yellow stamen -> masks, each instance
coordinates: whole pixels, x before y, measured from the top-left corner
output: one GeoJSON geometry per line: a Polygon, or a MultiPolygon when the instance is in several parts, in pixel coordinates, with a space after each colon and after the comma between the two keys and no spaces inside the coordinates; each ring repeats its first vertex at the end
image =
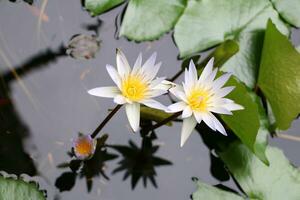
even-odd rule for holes
{"type": "Polygon", "coordinates": [[[130,75],[123,80],[122,85],[122,95],[126,97],[130,100],[134,101],[138,101],[144,99],[147,91],[148,91],[148,86],[146,82],[142,80],[142,77],[138,75],[130,75]]]}
{"type": "Polygon", "coordinates": [[[200,88],[193,88],[190,92],[190,93],[187,98],[188,103],[190,107],[193,111],[198,111],[205,112],[207,111],[208,103],[210,96],[209,92],[200,88]]]}

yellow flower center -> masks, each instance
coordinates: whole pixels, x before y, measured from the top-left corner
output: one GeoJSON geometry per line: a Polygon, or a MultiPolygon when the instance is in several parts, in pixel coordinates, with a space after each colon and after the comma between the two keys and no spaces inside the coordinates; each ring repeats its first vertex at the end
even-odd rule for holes
{"type": "Polygon", "coordinates": [[[78,155],[84,156],[88,156],[92,154],[93,154],[93,148],[94,150],[93,142],[86,138],[81,138],[77,140],[75,147],[75,149],[74,149],[78,155]]]}
{"type": "Polygon", "coordinates": [[[134,101],[138,101],[144,99],[147,91],[148,91],[148,84],[144,81],[143,81],[141,76],[137,75],[130,75],[125,79],[123,80],[122,85],[122,95],[126,97],[130,100],[134,101]]]}
{"type": "Polygon", "coordinates": [[[205,112],[207,111],[208,103],[210,96],[209,92],[206,90],[205,90],[198,88],[193,88],[190,92],[190,93],[187,98],[188,104],[193,111],[198,111],[205,112]]]}

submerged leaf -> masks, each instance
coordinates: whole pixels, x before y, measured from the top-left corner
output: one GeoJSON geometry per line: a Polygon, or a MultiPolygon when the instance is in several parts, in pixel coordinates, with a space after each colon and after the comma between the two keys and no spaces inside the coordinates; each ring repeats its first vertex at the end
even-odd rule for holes
{"type": "Polygon", "coordinates": [[[282,32],[286,34],[289,32],[286,26],[280,19],[269,0],[253,0],[249,1],[241,0],[190,0],[183,14],[176,25],[174,35],[175,41],[180,51],[180,56],[185,57],[197,52],[205,50],[225,41],[225,40],[232,39],[239,43],[240,51],[223,66],[222,70],[231,72],[235,75],[249,87],[255,87],[257,70],[258,69],[260,56],[260,51],[263,39],[263,33],[268,19],[271,18],[282,32]]]}
{"type": "MultiPolygon", "coordinates": [[[[140,111],[141,113],[141,118],[146,120],[150,120],[154,121],[158,123],[171,116],[172,114],[164,112],[164,111],[156,109],[143,106],[142,106],[140,111]]],[[[172,124],[172,122],[169,122],[164,125],[171,126],[172,124]]]]}
{"type": "Polygon", "coordinates": [[[139,41],[152,40],[157,39],[165,33],[172,29],[173,27],[184,10],[186,2],[186,0],[130,0],[121,26],[120,35],[123,35],[132,40],[139,41]]]}
{"type": "Polygon", "coordinates": [[[285,130],[289,128],[292,122],[300,112],[300,84],[299,80],[300,74],[300,55],[286,37],[279,32],[271,21],[269,20],[265,36],[258,81],[258,84],[271,106],[276,121],[275,124],[278,129],[285,130]]]}

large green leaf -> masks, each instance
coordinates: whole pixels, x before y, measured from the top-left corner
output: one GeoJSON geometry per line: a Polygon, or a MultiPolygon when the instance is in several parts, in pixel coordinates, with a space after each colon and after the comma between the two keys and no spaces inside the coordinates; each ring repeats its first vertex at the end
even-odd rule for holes
{"type": "Polygon", "coordinates": [[[252,92],[243,84],[238,81],[234,78],[230,78],[226,85],[235,86],[235,89],[226,97],[233,100],[244,107],[244,110],[235,111],[232,115],[222,115],[221,117],[228,127],[239,137],[241,141],[265,163],[268,164],[268,161],[265,155],[265,148],[267,143],[266,139],[268,132],[268,121],[258,97],[252,92]]]}
{"type": "Polygon", "coordinates": [[[19,179],[9,178],[4,178],[1,174],[0,177],[0,199],[3,200],[44,200],[46,199],[44,193],[38,189],[37,184],[32,182],[28,183],[23,180],[19,179]]]}
{"type": "Polygon", "coordinates": [[[300,72],[300,55],[286,37],[279,32],[271,21],[269,21],[266,32],[265,37],[258,80],[258,84],[261,89],[268,100],[270,104],[276,120],[275,124],[277,128],[284,130],[289,128],[291,123],[300,112],[300,72]]]}
{"type": "Polygon", "coordinates": [[[253,0],[249,1],[241,0],[189,0],[187,7],[175,27],[174,37],[177,45],[180,51],[180,56],[185,57],[196,52],[204,50],[214,46],[228,39],[234,39],[239,43],[240,51],[223,66],[222,70],[233,72],[240,80],[244,82],[250,87],[255,87],[257,71],[259,65],[260,55],[260,51],[263,40],[263,33],[268,19],[271,18],[282,32],[287,34],[288,30],[285,25],[280,19],[278,14],[269,1],[270,0],[253,0]]]}
{"type": "Polygon", "coordinates": [[[138,41],[151,40],[157,39],[162,35],[173,28],[178,19],[184,10],[186,4],[186,0],[130,0],[121,26],[120,35],[123,35],[132,40],[138,41]]]}
{"type": "Polygon", "coordinates": [[[299,27],[300,27],[300,0],[271,0],[277,11],[278,11],[282,18],[283,18],[289,23],[294,26],[299,27]]]}
{"type": "Polygon", "coordinates": [[[192,194],[192,199],[195,200],[244,200],[243,198],[236,194],[223,190],[217,188],[204,183],[200,181],[196,181],[197,187],[197,191],[192,194]]]}
{"type": "Polygon", "coordinates": [[[116,6],[124,2],[124,0],[85,0],[84,3],[85,8],[89,11],[92,16],[100,15],[101,14],[106,11],[107,11],[116,6]]]}
{"type": "Polygon", "coordinates": [[[300,171],[291,165],[288,160],[284,155],[282,151],[274,147],[267,147],[266,154],[271,165],[267,166],[254,156],[250,150],[244,145],[239,142],[233,142],[223,153],[219,153],[221,158],[237,182],[250,199],[265,200],[281,200],[285,199],[292,200],[300,200],[300,171]]]}

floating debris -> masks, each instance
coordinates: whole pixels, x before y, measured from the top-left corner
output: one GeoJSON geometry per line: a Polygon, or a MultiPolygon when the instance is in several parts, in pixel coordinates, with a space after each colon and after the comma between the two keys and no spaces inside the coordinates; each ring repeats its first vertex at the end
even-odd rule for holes
{"type": "Polygon", "coordinates": [[[76,59],[86,60],[94,58],[96,53],[99,51],[100,47],[100,42],[96,36],[92,35],[92,36],[80,34],[77,34],[72,37],[68,44],[66,53],[72,57],[76,59]]]}

